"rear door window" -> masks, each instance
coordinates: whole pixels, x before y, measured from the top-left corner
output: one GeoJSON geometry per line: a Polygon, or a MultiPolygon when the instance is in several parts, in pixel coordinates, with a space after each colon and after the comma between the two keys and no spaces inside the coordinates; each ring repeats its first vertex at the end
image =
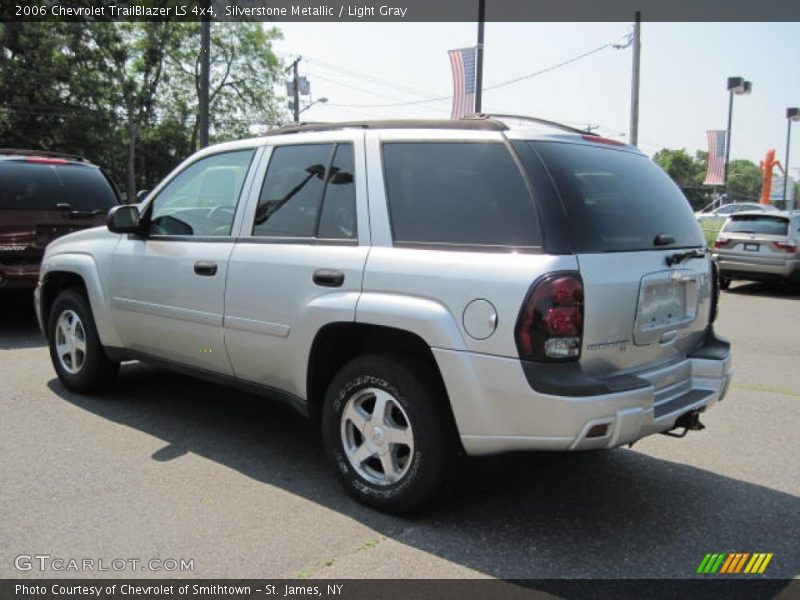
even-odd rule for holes
{"type": "Polygon", "coordinates": [[[356,203],[353,144],[348,143],[291,145],[276,147],[273,151],[260,195],[252,232],[254,236],[307,239],[350,240],[356,238],[356,203]]]}
{"type": "Polygon", "coordinates": [[[86,165],[37,163],[20,160],[0,161],[0,210],[56,210],[56,204],[69,204],[72,210],[106,212],[112,207],[118,204],[118,196],[111,183],[98,168],[86,165]]]}
{"type": "Polygon", "coordinates": [[[686,198],[665,172],[647,157],[633,152],[584,144],[542,141],[528,143],[539,154],[550,174],[562,199],[576,251],[580,253],[594,253],[662,249],[664,246],[654,246],[654,240],[659,235],[670,235],[676,240],[669,248],[703,246],[704,241],[702,233],[686,198]]]}
{"type": "Polygon", "coordinates": [[[500,247],[541,247],[541,236],[537,216],[522,175],[506,146],[500,143],[452,142],[388,142],[383,145],[384,170],[394,242],[400,245],[500,247]]]}
{"type": "Polygon", "coordinates": [[[788,234],[789,223],[788,219],[779,217],[755,215],[740,215],[731,217],[724,226],[723,231],[727,233],[749,233],[784,236],[788,234]]]}

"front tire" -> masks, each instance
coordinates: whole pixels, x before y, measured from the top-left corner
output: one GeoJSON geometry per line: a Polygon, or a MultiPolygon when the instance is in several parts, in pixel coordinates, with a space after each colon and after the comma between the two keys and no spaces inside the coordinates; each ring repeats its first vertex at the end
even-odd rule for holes
{"type": "Polygon", "coordinates": [[[81,393],[93,393],[110,385],[115,379],[120,363],[110,361],[106,356],[98,335],[89,303],[83,294],[74,289],[67,289],[57,296],[50,310],[47,328],[50,356],[60,382],[69,390],[81,393]]]}
{"type": "Polygon", "coordinates": [[[446,487],[451,462],[455,455],[454,430],[450,416],[434,378],[427,376],[424,366],[382,355],[367,355],[352,360],[339,371],[329,386],[325,399],[322,418],[323,438],[327,455],[346,490],[358,501],[386,512],[399,513],[411,511],[430,501],[446,487]]]}

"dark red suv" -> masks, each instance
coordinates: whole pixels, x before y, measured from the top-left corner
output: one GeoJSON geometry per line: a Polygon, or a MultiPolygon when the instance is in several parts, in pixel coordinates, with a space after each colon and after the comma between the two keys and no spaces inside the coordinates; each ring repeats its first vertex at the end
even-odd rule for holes
{"type": "Polygon", "coordinates": [[[53,239],[77,230],[104,225],[109,209],[121,203],[118,190],[110,179],[99,167],[80,157],[46,152],[23,150],[0,150],[0,289],[33,289],[36,284],[40,264],[46,245],[53,239]]]}

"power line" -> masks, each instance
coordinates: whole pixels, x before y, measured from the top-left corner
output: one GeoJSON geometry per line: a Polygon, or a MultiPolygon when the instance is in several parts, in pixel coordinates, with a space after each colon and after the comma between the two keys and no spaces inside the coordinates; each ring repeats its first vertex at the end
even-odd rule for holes
{"type": "MultiPolygon", "coordinates": [[[[553,71],[593,55],[607,48],[615,46],[615,42],[609,42],[566,60],[538,71],[489,86],[484,87],[484,91],[500,88],[553,71]]],[[[398,102],[386,104],[342,104],[338,106],[365,108],[384,108],[400,106],[419,105],[423,105],[427,103],[450,100],[452,95],[448,94],[420,100],[398,102]]]]}

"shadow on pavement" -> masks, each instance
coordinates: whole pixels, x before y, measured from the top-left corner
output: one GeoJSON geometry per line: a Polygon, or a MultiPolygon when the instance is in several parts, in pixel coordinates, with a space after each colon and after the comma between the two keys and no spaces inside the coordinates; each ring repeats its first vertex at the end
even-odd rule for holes
{"type": "Polygon", "coordinates": [[[88,397],[67,393],[54,378],[48,385],[59,397],[91,413],[162,439],[166,446],[141,460],[170,461],[190,452],[208,458],[258,481],[278,487],[351,517],[388,537],[488,575],[504,578],[618,577],[691,578],[706,552],[774,552],[768,577],[793,577],[800,571],[796,536],[800,499],[791,495],[626,449],[595,453],[510,455],[466,460],[458,488],[449,502],[414,517],[400,518],[384,515],[355,503],[342,491],[325,460],[317,423],[308,421],[286,408],[261,398],[136,363],[122,366],[118,387],[102,396],[88,397]]]}
{"type": "Polygon", "coordinates": [[[46,345],[46,340],[39,330],[33,306],[33,297],[32,292],[27,292],[3,290],[0,287],[0,350],[8,350],[20,348],[27,348],[42,347],[46,345]]]}

